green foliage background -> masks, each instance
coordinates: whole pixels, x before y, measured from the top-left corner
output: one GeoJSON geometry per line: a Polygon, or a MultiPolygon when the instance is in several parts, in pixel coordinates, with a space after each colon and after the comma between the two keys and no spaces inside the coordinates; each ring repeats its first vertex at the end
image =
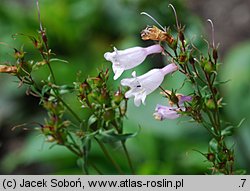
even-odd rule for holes
{"type": "MultiPolygon", "coordinates": [[[[68,84],[75,80],[77,72],[81,70],[84,77],[97,74],[97,68],[110,68],[111,64],[103,58],[103,54],[108,51],[112,51],[113,46],[122,49],[134,46],[146,46],[152,43],[140,41],[140,31],[148,25],[154,24],[151,20],[139,13],[143,11],[147,12],[154,16],[162,25],[173,26],[175,22],[172,10],[168,8],[168,3],[173,3],[177,10],[180,22],[186,25],[186,36],[193,39],[196,46],[201,48],[207,46],[200,36],[205,34],[205,21],[200,18],[188,9],[185,2],[180,0],[176,1],[118,0],[41,0],[40,5],[42,22],[48,33],[50,47],[57,57],[69,61],[69,63],[53,63],[53,67],[57,80],[61,84],[68,84]]],[[[147,98],[146,105],[138,108],[133,105],[132,100],[129,102],[128,117],[125,123],[125,132],[136,132],[142,126],[137,137],[127,141],[127,143],[137,174],[203,174],[209,167],[202,155],[193,150],[206,152],[209,140],[205,129],[188,122],[188,118],[177,120],[155,121],[152,116],[156,103],[167,103],[157,91],[147,98]]],[[[11,132],[12,127],[19,124],[36,122],[42,122],[46,114],[38,104],[38,100],[29,96],[25,96],[25,88],[18,88],[15,79],[0,73],[0,174],[82,174],[81,170],[76,166],[76,158],[64,148],[56,146],[51,149],[49,143],[44,142],[44,138],[35,131],[24,131],[20,128],[11,132]]],[[[244,118],[247,118],[241,127],[229,141],[236,149],[236,166],[247,170],[248,175],[250,171],[250,132],[249,128],[250,106],[250,43],[247,41],[232,48],[223,58],[221,69],[221,81],[231,80],[222,87],[225,100],[228,104],[223,111],[224,118],[236,125],[244,118]]],[[[9,44],[10,46],[0,45],[0,62],[13,61],[13,47],[20,48],[23,44],[28,57],[36,57],[40,55],[32,50],[33,46],[27,38],[20,36],[13,39],[11,35],[17,33],[23,33],[35,36],[39,28],[36,6],[34,0],[16,1],[0,0],[0,41],[9,44]]],[[[144,63],[136,69],[137,73],[141,74],[153,67],[161,67],[167,61],[158,56],[150,56],[144,63]]],[[[116,173],[98,148],[94,148],[91,157],[100,167],[110,174],[116,173]]],[[[171,78],[167,78],[164,83],[164,88],[181,87],[183,76],[175,73],[171,78]]],[[[118,148],[110,147],[113,156],[125,170],[127,166],[118,148]]],[[[76,97],[66,97],[73,108],[84,117],[84,113],[76,103],[76,97]]],[[[39,79],[45,78],[48,72],[45,68],[35,75],[39,79]]],[[[119,80],[109,82],[115,86],[119,85],[119,80]]],[[[131,76],[131,71],[127,71],[122,77],[131,76]]],[[[188,93],[189,88],[181,89],[182,93],[188,93]]]]}

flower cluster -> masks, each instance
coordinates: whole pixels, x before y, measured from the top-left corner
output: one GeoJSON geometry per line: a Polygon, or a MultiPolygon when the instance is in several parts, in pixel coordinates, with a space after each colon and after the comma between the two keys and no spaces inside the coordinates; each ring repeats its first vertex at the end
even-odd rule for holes
{"type": "Polygon", "coordinates": [[[176,20],[177,36],[172,35],[169,27],[163,27],[150,15],[144,12],[142,14],[146,15],[156,22],[159,27],[155,26],[149,26],[142,30],[141,35],[141,40],[150,40],[157,44],[145,48],[137,47],[119,51],[115,48],[113,53],[107,52],[104,56],[107,60],[112,62],[112,67],[115,74],[114,79],[117,79],[124,71],[135,67],[142,63],[148,55],[161,53],[169,59],[171,63],[160,69],[153,69],[146,73],[138,77],[134,71],[131,78],[121,79],[121,86],[127,86],[131,89],[125,93],[125,98],[130,98],[134,97],[134,104],[139,107],[141,103],[145,104],[146,96],[151,93],[159,87],[163,91],[162,93],[169,101],[169,105],[163,105],[157,104],[153,115],[156,120],[175,119],[183,115],[189,116],[194,121],[206,128],[209,133],[213,137],[211,141],[208,150],[209,156],[213,156],[213,158],[207,158],[209,162],[212,162],[213,168],[217,172],[225,174],[232,174],[234,158],[232,154],[234,149],[228,149],[224,141],[225,135],[232,133],[231,127],[223,127],[224,124],[220,117],[220,108],[223,107],[222,102],[222,98],[219,92],[218,87],[219,82],[216,82],[218,70],[218,55],[214,40],[214,27],[212,21],[208,20],[211,25],[213,34],[211,46],[208,42],[207,54],[203,54],[197,47],[185,39],[184,28],[179,24],[176,12],[172,4],[168,5],[173,9],[176,20]],[[179,90],[187,83],[191,84],[191,88],[189,95],[178,94],[176,90],[169,91],[160,86],[164,79],[165,75],[175,72],[176,70],[185,76],[185,80],[179,90]]]}
{"type": "MultiPolygon", "coordinates": [[[[145,104],[146,96],[148,95],[158,88],[162,83],[164,79],[165,75],[172,73],[178,70],[178,66],[174,62],[160,69],[153,69],[144,74],[140,76],[136,76],[135,70],[132,74],[132,78],[121,79],[121,85],[130,87],[130,90],[126,92],[125,97],[128,98],[134,97],[134,104],[140,107],[141,103],[145,104]]],[[[145,48],[139,47],[135,47],[124,50],[118,50],[114,47],[114,52],[108,52],[104,54],[105,59],[112,62],[112,67],[115,74],[114,77],[115,80],[120,77],[123,71],[134,68],[143,62],[148,55],[153,54],[160,53],[164,52],[164,48],[160,44],[156,44],[145,48]]],[[[169,110],[165,108],[163,112],[168,114],[161,118],[162,119],[168,118],[172,120],[172,117],[168,117],[169,110]]],[[[146,37],[143,35],[143,39],[146,37]]],[[[173,112],[177,111],[170,111],[173,112]]]]}
{"type": "MultiPolygon", "coordinates": [[[[122,74],[126,70],[132,69],[139,65],[145,60],[147,56],[151,54],[164,53],[164,46],[160,42],[165,41],[169,47],[173,49],[176,48],[176,41],[168,32],[160,30],[156,26],[148,27],[141,32],[141,38],[144,40],[150,40],[159,41],[159,43],[145,48],[141,47],[134,47],[123,50],[118,50],[114,47],[114,52],[108,52],[104,54],[105,59],[112,62],[112,67],[114,74],[114,80],[118,79],[122,74]]],[[[130,90],[126,92],[125,97],[130,98],[134,97],[134,103],[136,106],[140,106],[142,102],[145,105],[146,96],[156,90],[162,83],[166,75],[174,72],[179,69],[177,65],[173,62],[160,69],[153,69],[144,74],[140,76],[136,76],[136,72],[134,70],[132,73],[132,78],[121,79],[121,85],[130,87],[130,90]]],[[[172,107],[157,105],[156,108],[156,113],[154,113],[155,118],[159,120],[168,119],[174,119],[180,116],[179,111],[185,111],[185,108],[183,104],[186,101],[190,101],[193,99],[184,99],[185,95],[180,98],[180,108],[177,102],[177,107],[170,106],[172,107]]]]}

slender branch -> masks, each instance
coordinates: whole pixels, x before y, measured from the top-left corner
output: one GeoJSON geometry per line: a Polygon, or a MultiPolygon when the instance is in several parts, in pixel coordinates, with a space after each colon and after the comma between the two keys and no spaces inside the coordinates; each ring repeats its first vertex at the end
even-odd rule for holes
{"type": "Polygon", "coordinates": [[[103,175],[103,174],[97,167],[94,163],[90,162],[89,163],[93,168],[99,175],[103,175]]]}
{"type": "Polygon", "coordinates": [[[82,154],[77,151],[71,147],[71,146],[67,144],[62,144],[65,146],[72,152],[79,157],[82,157],[82,154]]]}
{"type": "Polygon", "coordinates": [[[124,174],[119,166],[110,155],[107,150],[104,144],[99,140],[95,137],[95,139],[98,144],[102,150],[105,155],[109,160],[118,172],[120,174],[124,174]]]}
{"type": "Polygon", "coordinates": [[[56,97],[60,100],[59,101],[63,102],[62,103],[70,112],[75,118],[75,120],[76,118],[78,122],[81,123],[82,123],[82,121],[80,117],[71,109],[63,99],[59,96],[56,97]]]}
{"type": "Polygon", "coordinates": [[[123,149],[125,153],[129,166],[132,174],[135,174],[135,171],[133,167],[131,159],[126,146],[125,143],[125,141],[121,141],[123,149]]]}
{"type": "MultiPolygon", "coordinates": [[[[131,159],[126,146],[125,141],[123,141],[121,140],[122,147],[124,151],[126,158],[128,162],[129,166],[130,169],[132,174],[136,174],[135,173],[132,163],[131,159]]],[[[122,133],[119,129],[117,123],[118,122],[111,123],[114,125],[114,126],[118,133],[122,133]]]]}
{"type": "Polygon", "coordinates": [[[47,63],[50,73],[51,74],[53,83],[56,84],[56,81],[55,76],[50,63],[48,60],[47,63]]]}

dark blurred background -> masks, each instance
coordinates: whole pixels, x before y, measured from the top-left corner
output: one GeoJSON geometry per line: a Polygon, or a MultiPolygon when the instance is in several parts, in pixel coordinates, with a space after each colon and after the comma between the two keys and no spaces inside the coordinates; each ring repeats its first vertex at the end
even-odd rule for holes
{"type": "MultiPolygon", "coordinates": [[[[57,80],[61,84],[70,84],[76,79],[76,74],[80,69],[85,77],[97,74],[97,68],[108,67],[112,65],[103,58],[103,54],[108,51],[112,51],[113,46],[122,49],[135,46],[146,46],[153,43],[140,41],[140,31],[148,25],[154,25],[153,21],[139,13],[143,11],[150,13],[163,25],[172,26],[176,23],[172,11],[167,4],[172,3],[176,8],[180,22],[187,27],[185,29],[187,38],[192,39],[198,48],[205,48],[206,44],[201,38],[207,38],[211,41],[211,26],[206,22],[208,18],[213,20],[215,27],[215,41],[220,44],[219,48],[221,67],[220,80],[231,80],[220,88],[227,104],[223,111],[224,119],[236,125],[244,118],[246,119],[243,124],[229,140],[229,144],[235,147],[236,167],[246,169],[248,175],[250,171],[250,41],[250,1],[244,0],[219,1],[215,0],[183,0],[167,1],[157,0],[151,1],[141,0],[40,0],[41,18],[44,26],[47,30],[50,46],[59,58],[69,61],[69,63],[54,63],[53,67],[57,80]]],[[[209,165],[201,155],[193,149],[206,152],[210,138],[204,129],[187,122],[189,118],[178,120],[155,121],[152,116],[156,103],[166,103],[157,91],[147,98],[147,105],[136,108],[130,100],[129,105],[128,118],[125,122],[126,132],[136,132],[140,124],[142,128],[138,136],[128,141],[128,147],[138,174],[204,174],[209,165]]],[[[64,148],[57,146],[50,149],[50,144],[44,142],[44,137],[37,132],[31,130],[25,131],[21,128],[11,131],[12,126],[35,122],[42,122],[47,115],[38,104],[38,100],[30,96],[25,96],[25,88],[19,88],[15,78],[4,74],[0,74],[0,174],[80,174],[81,170],[76,166],[76,158],[64,148]]],[[[9,46],[0,45],[0,63],[7,61],[13,61],[13,47],[19,48],[23,45],[28,57],[35,58],[39,56],[33,49],[32,43],[26,38],[20,36],[14,40],[11,36],[16,33],[23,33],[31,35],[36,35],[39,28],[35,0],[0,0],[0,41],[9,44],[9,46]]],[[[161,56],[151,56],[140,66],[136,70],[139,75],[153,67],[162,67],[164,63],[161,56]]],[[[91,158],[100,166],[107,169],[107,173],[113,173],[99,150],[94,147],[91,158]]],[[[176,74],[172,77],[166,79],[163,86],[167,88],[180,87],[183,76],[176,74]]],[[[43,79],[47,74],[47,70],[35,72],[36,79],[43,79]]],[[[75,97],[68,97],[71,106],[80,112],[81,108],[77,108],[75,97]]],[[[123,158],[117,156],[118,163],[122,164],[123,158]]],[[[130,76],[132,71],[127,71],[123,76],[130,76]]],[[[112,82],[115,86],[119,84],[119,80],[112,82]]],[[[188,93],[188,88],[184,88],[182,93],[188,93]]]]}

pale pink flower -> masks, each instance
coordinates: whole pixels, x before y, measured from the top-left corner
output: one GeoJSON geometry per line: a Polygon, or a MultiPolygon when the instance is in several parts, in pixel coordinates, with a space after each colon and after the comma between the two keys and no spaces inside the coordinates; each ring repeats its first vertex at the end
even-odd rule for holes
{"type": "Polygon", "coordinates": [[[181,115],[176,111],[180,111],[180,109],[176,107],[166,106],[162,106],[164,105],[157,104],[155,111],[156,111],[153,115],[156,120],[173,119],[175,119],[179,117],[181,115]]]}
{"type": "Polygon", "coordinates": [[[176,119],[176,118],[180,117],[180,113],[181,111],[185,111],[186,109],[184,105],[184,102],[188,102],[192,101],[192,97],[191,96],[187,96],[180,94],[178,94],[178,98],[179,102],[178,103],[179,107],[171,105],[172,106],[165,106],[158,104],[157,105],[155,111],[155,113],[153,115],[156,120],[172,119],[176,119]]]}

